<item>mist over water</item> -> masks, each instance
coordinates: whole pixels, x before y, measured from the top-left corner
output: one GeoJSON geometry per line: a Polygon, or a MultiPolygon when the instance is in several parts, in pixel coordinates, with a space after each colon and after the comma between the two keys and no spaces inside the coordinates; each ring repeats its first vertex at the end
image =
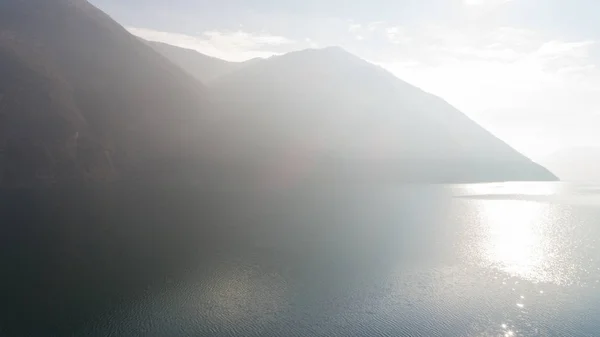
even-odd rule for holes
{"type": "Polygon", "coordinates": [[[149,190],[131,189],[18,191],[2,192],[2,279],[0,283],[6,296],[1,305],[0,333],[9,336],[45,335],[140,336],[470,336],[589,336],[600,330],[600,262],[597,192],[591,187],[546,183],[508,183],[476,185],[409,185],[389,187],[332,188],[291,192],[233,199],[226,192],[212,193],[210,198],[198,188],[149,190]],[[218,201],[229,200],[228,208],[218,201]]]}

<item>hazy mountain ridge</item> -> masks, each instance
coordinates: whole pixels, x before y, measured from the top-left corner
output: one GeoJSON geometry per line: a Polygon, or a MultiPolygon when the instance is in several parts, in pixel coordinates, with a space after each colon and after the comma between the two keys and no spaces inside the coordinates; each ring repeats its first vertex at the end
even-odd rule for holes
{"type": "Polygon", "coordinates": [[[140,176],[184,179],[176,172],[183,170],[200,179],[203,174],[195,165],[221,167],[217,171],[235,170],[236,179],[261,185],[280,180],[327,181],[339,178],[348,181],[379,179],[383,181],[461,182],[556,179],[548,171],[524,157],[442,100],[398,79],[386,71],[338,48],[295,52],[265,60],[254,60],[237,64],[208,57],[194,51],[140,41],[105,14],[84,0],[26,1],[11,0],[0,4],[0,37],[3,71],[11,76],[0,77],[0,117],[8,121],[0,136],[4,146],[1,172],[30,172],[19,176],[20,182],[47,180],[101,181],[140,176]],[[203,85],[197,78],[205,78],[208,86],[203,85]],[[213,70],[202,75],[202,68],[213,70]],[[27,100],[29,107],[19,105],[27,100]]]}
{"type": "Polygon", "coordinates": [[[180,67],[188,72],[203,83],[208,83],[220,77],[235,71],[251,63],[259,61],[255,59],[244,62],[232,62],[209,56],[200,53],[194,50],[182,48],[159,42],[151,41],[145,41],[148,45],[180,67]]]}
{"type": "Polygon", "coordinates": [[[293,155],[293,151],[304,152],[316,173],[334,166],[340,171],[367,173],[356,177],[370,177],[385,176],[385,180],[456,182],[507,180],[551,180],[555,178],[550,172],[520,154],[443,100],[403,81],[381,68],[371,64],[337,47],[318,50],[305,50],[271,58],[261,63],[248,66],[217,79],[209,85],[210,93],[225,109],[224,113],[245,140],[239,143],[249,147],[238,152],[243,153],[253,148],[263,150],[265,156],[273,156],[276,162],[293,155]]]}

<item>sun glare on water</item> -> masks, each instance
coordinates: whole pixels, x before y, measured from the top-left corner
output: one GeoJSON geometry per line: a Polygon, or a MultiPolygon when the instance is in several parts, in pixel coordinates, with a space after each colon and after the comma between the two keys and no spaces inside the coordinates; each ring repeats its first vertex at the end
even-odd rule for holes
{"type": "Polygon", "coordinates": [[[559,222],[552,218],[551,205],[542,203],[512,200],[495,200],[483,202],[479,206],[479,217],[478,221],[480,232],[478,247],[478,255],[483,262],[511,275],[536,282],[552,282],[558,284],[565,284],[573,282],[573,270],[568,262],[569,250],[561,239],[562,234],[565,230],[559,222]]]}
{"type": "Polygon", "coordinates": [[[536,223],[543,214],[543,208],[541,204],[533,203],[519,203],[491,202],[483,206],[483,213],[486,218],[488,227],[488,235],[485,245],[485,254],[487,259],[502,266],[505,271],[525,277],[538,267],[545,263],[545,255],[543,249],[543,233],[536,223]]]}

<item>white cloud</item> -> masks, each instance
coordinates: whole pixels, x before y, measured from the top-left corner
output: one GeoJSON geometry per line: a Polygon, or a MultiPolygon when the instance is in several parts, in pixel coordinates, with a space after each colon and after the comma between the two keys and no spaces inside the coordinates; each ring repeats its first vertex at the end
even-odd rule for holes
{"type": "Polygon", "coordinates": [[[353,36],[355,40],[360,41],[367,40],[379,33],[385,30],[385,21],[377,21],[366,23],[367,24],[353,23],[351,20],[348,28],[348,32],[353,36]]]}
{"type": "Polygon", "coordinates": [[[348,31],[352,33],[354,33],[358,32],[362,29],[362,25],[360,24],[350,24],[348,28],[348,31]]]}
{"type": "Polygon", "coordinates": [[[126,28],[133,34],[148,40],[162,42],[181,47],[195,50],[207,55],[231,61],[242,61],[258,57],[263,58],[283,53],[276,49],[282,46],[294,46],[297,42],[285,37],[260,33],[250,33],[239,30],[231,32],[207,31],[198,36],[194,36],[183,34],[159,31],[148,29],[131,27],[126,28]]]}
{"type": "Polygon", "coordinates": [[[314,49],[315,48],[319,48],[319,44],[315,41],[310,38],[305,38],[305,42],[307,43],[309,47],[314,49]]]}
{"type": "Polygon", "coordinates": [[[386,28],[386,32],[388,40],[394,44],[407,44],[412,42],[412,38],[408,35],[402,27],[398,26],[393,26],[386,28]]]}
{"type": "Polygon", "coordinates": [[[374,21],[376,22],[372,22],[367,25],[367,30],[370,32],[374,32],[378,30],[385,25],[385,22],[383,21],[374,21]]]}
{"type": "Polygon", "coordinates": [[[241,31],[231,32],[208,31],[203,34],[214,44],[228,48],[246,48],[244,49],[256,48],[265,45],[275,45],[290,44],[295,42],[282,36],[277,36],[262,34],[253,34],[241,31]]]}

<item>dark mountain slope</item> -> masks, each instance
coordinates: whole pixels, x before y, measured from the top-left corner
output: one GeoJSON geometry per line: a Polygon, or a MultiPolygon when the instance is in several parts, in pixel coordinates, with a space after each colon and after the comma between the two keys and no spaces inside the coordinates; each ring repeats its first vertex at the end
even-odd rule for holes
{"type": "Polygon", "coordinates": [[[72,97],[72,89],[52,65],[45,63],[35,54],[19,41],[6,35],[0,35],[0,119],[0,184],[10,183],[16,186],[22,186],[34,180],[50,183],[55,179],[66,175],[73,179],[83,178],[77,174],[78,169],[75,158],[76,154],[74,144],[79,136],[78,132],[86,130],[87,126],[72,97]]]}
{"type": "Polygon", "coordinates": [[[252,153],[257,157],[268,158],[267,170],[271,176],[294,174],[321,178],[343,176],[403,181],[452,182],[500,181],[511,180],[552,180],[556,179],[549,171],[534,163],[482,128],[443,100],[398,79],[381,68],[372,65],[338,48],[328,48],[321,50],[307,50],[276,57],[241,69],[214,82],[210,92],[224,107],[223,114],[243,146],[230,150],[237,154],[252,153]]]}
{"type": "MultiPolygon", "coordinates": [[[[2,115],[21,116],[23,107],[15,104],[32,96],[40,97],[56,90],[63,99],[56,102],[55,112],[48,111],[46,102],[41,99],[31,101],[29,109],[38,111],[38,116],[55,121],[54,116],[62,115],[59,120],[68,121],[67,133],[81,132],[100,144],[119,173],[151,169],[151,164],[167,156],[172,160],[178,157],[191,158],[202,150],[198,144],[209,144],[201,139],[210,130],[208,114],[210,108],[203,86],[191,76],[177,67],[86,1],[80,0],[9,0],[0,2],[0,33],[4,38],[3,51],[14,56],[6,68],[17,62],[21,67],[11,76],[24,79],[20,91],[0,92],[7,99],[2,106],[2,115]],[[50,80],[25,80],[25,78],[41,78],[50,80]],[[20,60],[26,52],[29,61],[20,60]],[[21,53],[14,51],[16,42],[21,53]]],[[[12,130],[19,133],[15,137],[43,140],[33,127],[12,130]]],[[[0,87],[7,88],[14,83],[4,76],[0,80],[0,87]]],[[[45,131],[52,133],[55,126],[50,122],[45,131]]],[[[67,132],[56,130],[57,135],[67,132]]]]}

